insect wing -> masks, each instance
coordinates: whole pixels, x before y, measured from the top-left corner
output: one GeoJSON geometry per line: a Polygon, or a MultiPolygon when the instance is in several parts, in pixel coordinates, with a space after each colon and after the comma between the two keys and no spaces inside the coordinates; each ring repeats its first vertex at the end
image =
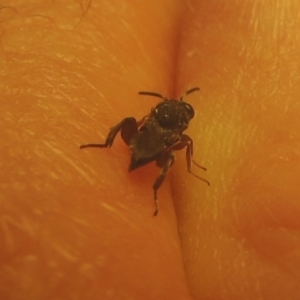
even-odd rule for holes
{"type": "Polygon", "coordinates": [[[140,131],[135,135],[132,138],[130,145],[132,153],[131,163],[129,169],[130,171],[147,164],[155,160],[158,155],[166,148],[164,136],[162,131],[156,128],[152,127],[146,127],[144,130],[140,131]]]}

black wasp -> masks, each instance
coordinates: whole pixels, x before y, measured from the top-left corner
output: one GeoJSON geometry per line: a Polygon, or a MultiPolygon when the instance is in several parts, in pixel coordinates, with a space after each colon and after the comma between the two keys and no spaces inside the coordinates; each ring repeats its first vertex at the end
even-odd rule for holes
{"type": "Polygon", "coordinates": [[[198,176],[191,171],[191,166],[192,162],[205,171],[205,168],[197,164],[192,160],[193,152],[193,140],[187,135],[183,133],[188,127],[190,121],[194,116],[194,108],[183,100],[185,96],[200,89],[196,87],[188,90],[179,100],[168,99],[157,93],[151,92],[139,92],[140,95],[144,95],[157,97],[163,99],[156,107],[152,108],[150,113],[138,121],[133,117],[126,117],[111,129],[104,144],[86,144],[80,146],[80,149],[90,147],[107,148],[111,147],[116,136],[119,131],[124,142],[130,147],[131,153],[131,162],[129,167],[129,171],[134,170],[151,162],[155,161],[157,166],[161,168],[161,171],[153,185],[155,205],[154,217],[158,212],[158,206],[157,191],[162,184],[169,170],[175,161],[174,151],[180,150],[186,147],[186,154],[187,170],[192,174],[209,185],[210,183],[205,179],[198,176]]]}

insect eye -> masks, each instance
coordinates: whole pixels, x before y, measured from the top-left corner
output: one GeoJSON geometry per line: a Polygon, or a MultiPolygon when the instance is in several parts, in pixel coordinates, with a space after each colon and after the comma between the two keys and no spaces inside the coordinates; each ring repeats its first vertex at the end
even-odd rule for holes
{"type": "Polygon", "coordinates": [[[195,113],[194,114],[194,110],[192,106],[187,103],[183,104],[185,105],[185,108],[187,112],[190,117],[191,120],[193,118],[195,113]]]}

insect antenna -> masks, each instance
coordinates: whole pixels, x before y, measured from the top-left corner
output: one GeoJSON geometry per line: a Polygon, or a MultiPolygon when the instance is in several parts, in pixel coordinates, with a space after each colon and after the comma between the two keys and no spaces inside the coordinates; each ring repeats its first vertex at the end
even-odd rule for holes
{"type": "Polygon", "coordinates": [[[184,93],[186,94],[183,94],[179,100],[179,101],[183,101],[183,98],[188,95],[192,93],[193,92],[198,91],[201,89],[199,87],[196,87],[192,88],[189,90],[184,93]]]}
{"type": "Polygon", "coordinates": [[[154,92],[140,91],[139,94],[141,95],[145,95],[157,97],[165,100],[166,98],[164,97],[160,94],[154,92]]]}
{"type": "MultiPolygon", "coordinates": [[[[164,100],[168,100],[168,98],[162,96],[161,94],[153,92],[143,91],[141,91],[137,94],[143,95],[152,96],[160,98],[164,100]]],[[[184,93],[179,100],[179,101],[183,101],[183,98],[193,92],[201,90],[200,89],[199,87],[195,87],[193,88],[192,88],[184,93]]]]}

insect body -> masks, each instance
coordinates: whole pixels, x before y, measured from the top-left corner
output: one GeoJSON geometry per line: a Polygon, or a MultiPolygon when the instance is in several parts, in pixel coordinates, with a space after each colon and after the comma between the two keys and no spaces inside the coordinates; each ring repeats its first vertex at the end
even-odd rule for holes
{"type": "Polygon", "coordinates": [[[187,170],[192,174],[209,185],[207,180],[198,176],[191,171],[191,166],[192,162],[204,170],[206,169],[197,164],[192,160],[193,152],[193,140],[187,135],[182,133],[188,128],[189,122],[194,116],[194,110],[191,105],[183,101],[184,96],[200,89],[196,87],[189,90],[178,100],[168,99],[157,93],[149,92],[139,92],[139,94],[144,95],[157,97],[163,99],[156,107],[152,108],[150,113],[144,117],[139,121],[132,117],[125,118],[111,129],[104,144],[91,144],[81,145],[80,148],[95,147],[104,148],[111,147],[118,132],[120,132],[123,140],[130,147],[131,153],[131,159],[129,172],[149,163],[155,161],[157,166],[161,168],[161,172],[153,184],[155,207],[154,215],[158,214],[158,204],[157,191],[162,184],[168,172],[175,160],[174,151],[186,148],[186,152],[187,170]]]}

